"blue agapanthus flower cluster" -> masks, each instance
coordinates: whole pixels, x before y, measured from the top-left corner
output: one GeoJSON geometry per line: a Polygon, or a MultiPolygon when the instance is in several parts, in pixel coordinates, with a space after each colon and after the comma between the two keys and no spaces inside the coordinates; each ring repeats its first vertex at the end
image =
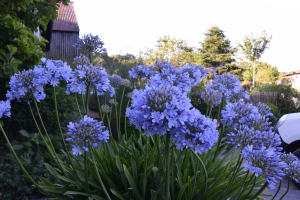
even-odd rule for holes
{"type": "Polygon", "coordinates": [[[198,65],[188,64],[187,65],[183,65],[180,69],[183,73],[188,72],[189,74],[189,76],[192,86],[196,86],[203,78],[207,77],[207,70],[203,67],[198,65]]]}
{"type": "Polygon", "coordinates": [[[86,115],[85,114],[84,118],[77,123],[70,122],[68,126],[68,130],[67,134],[71,137],[64,140],[68,141],[72,141],[78,144],[72,146],[74,147],[72,149],[74,155],[82,154],[81,149],[88,151],[88,142],[90,142],[92,147],[97,147],[99,142],[103,141],[107,142],[107,140],[109,137],[109,131],[107,130],[103,130],[107,127],[103,126],[102,127],[102,122],[98,122],[98,121],[86,115]]]}
{"type": "Polygon", "coordinates": [[[168,133],[173,129],[184,125],[184,123],[187,119],[189,110],[192,106],[189,98],[187,98],[186,94],[181,91],[176,87],[168,85],[164,86],[155,87],[146,85],[146,88],[142,90],[134,90],[133,93],[131,106],[127,108],[126,113],[129,119],[131,124],[133,124],[138,128],[144,129],[146,135],[149,136],[156,134],[164,135],[168,133]]]}
{"type": "Polygon", "coordinates": [[[224,74],[220,75],[216,75],[214,76],[214,80],[212,80],[211,84],[207,84],[206,88],[211,88],[219,91],[227,96],[229,96],[233,93],[238,93],[242,86],[241,86],[240,82],[237,78],[236,76],[229,74],[224,74]]]}
{"type": "Polygon", "coordinates": [[[191,149],[195,149],[195,153],[204,153],[208,151],[218,140],[219,136],[219,132],[216,130],[217,126],[211,119],[206,117],[200,113],[197,109],[193,108],[189,113],[188,119],[184,126],[180,126],[180,128],[174,129],[171,134],[171,137],[176,145],[176,148],[183,150],[184,148],[191,149]]]}
{"type": "Polygon", "coordinates": [[[100,52],[106,51],[106,48],[103,48],[104,43],[101,40],[98,35],[94,36],[91,34],[87,34],[89,35],[85,35],[81,38],[78,38],[77,43],[71,46],[74,47],[79,51],[84,52],[90,52],[95,53],[99,55],[103,55],[104,54],[100,52]]]}
{"type": "Polygon", "coordinates": [[[281,160],[285,162],[288,165],[286,166],[288,167],[284,168],[284,172],[292,179],[296,181],[298,183],[300,183],[300,162],[299,158],[294,155],[291,153],[283,153],[281,156],[281,160]]]}
{"type": "MultiPolygon", "coordinates": [[[[81,65],[77,66],[77,70],[75,70],[72,74],[70,82],[66,85],[67,91],[66,89],[66,94],[75,93],[81,94],[81,93],[85,94],[86,88],[89,84],[90,86],[91,90],[96,89],[99,95],[102,95],[110,89],[111,85],[109,84],[109,80],[106,73],[104,68],[100,67],[96,67],[91,64],[89,65],[85,65],[81,66],[81,65]]],[[[114,94],[114,89],[113,92],[114,94]]]]}
{"type": "Polygon", "coordinates": [[[5,115],[8,117],[10,117],[11,113],[10,111],[11,107],[10,102],[9,100],[5,101],[0,101],[0,119],[5,115]]]}
{"type": "Polygon", "coordinates": [[[33,95],[37,102],[40,102],[40,100],[43,100],[46,96],[44,92],[44,87],[42,86],[46,85],[49,80],[49,76],[44,76],[44,74],[40,71],[42,70],[37,70],[37,68],[33,69],[25,70],[24,71],[17,73],[19,74],[14,74],[11,78],[9,82],[10,91],[7,92],[6,96],[10,101],[16,98],[19,103],[22,99],[24,100],[29,104],[33,95]]]}
{"type": "Polygon", "coordinates": [[[243,87],[240,87],[240,88],[237,92],[233,92],[226,97],[226,101],[229,102],[236,102],[240,100],[245,99],[249,100],[250,98],[250,97],[243,87]]]}
{"type": "Polygon", "coordinates": [[[113,74],[115,75],[108,75],[109,81],[110,79],[110,83],[113,87],[117,87],[121,85],[122,85],[122,79],[119,75],[113,74]]]}
{"type": "Polygon", "coordinates": [[[257,108],[248,103],[236,102],[238,103],[231,103],[227,104],[221,112],[222,116],[221,122],[226,124],[228,127],[233,126],[234,128],[238,128],[239,124],[244,124],[249,122],[248,117],[251,115],[259,115],[257,108]]]}
{"type": "Polygon", "coordinates": [[[72,74],[72,70],[71,68],[67,63],[60,60],[53,60],[42,58],[41,60],[43,64],[41,65],[35,66],[35,69],[33,69],[43,76],[47,78],[48,81],[53,87],[58,86],[59,82],[59,81],[63,80],[68,82],[69,81],[72,74]]]}
{"type": "Polygon", "coordinates": [[[136,65],[138,66],[134,67],[130,70],[129,71],[129,76],[133,78],[140,78],[144,80],[147,78],[149,78],[151,74],[151,67],[150,65],[146,66],[142,65],[136,65]]]}
{"type": "Polygon", "coordinates": [[[286,163],[281,160],[276,149],[271,147],[267,148],[263,146],[261,148],[255,149],[252,145],[248,145],[243,149],[241,154],[244,159],[244,164],[245,170],[249,170],[251,173],[255,173],[255,176],[263,176],[269,184],[270,189],[274,189],[275,187],[276,179],[282,180],[280,179],[283,179],[279,176],[284,176],[283,170],[279,170],[282,168],[286,168],[287,167],[286,163]]]}
{"type": "Polygon", "coordinates": [[[186,92],[187,93],[191,91],[191,81],[188,72],[184,72],[178,69],[169,62],[165,61],[160,62],[157,60],[155,64],[156,72],[155,70],[155,75],[151,76],[150,79],[150,85],[156,87],[164,86],[168,85],[171,86],[175,86],[181,90],[182,92],[186,92]]]}
{"type": "Polygon", "coordinates": [[[74,62],[72,63],[76,66],[81,65],[90,65],[90,59],[83,55],[79,55],[81,56],[76,56],[78,57],[74,58],[74,62]]]}
{"type": "Polygon", "coordinates": [[[258,110],[259,113],[264,116],[269,117],[274,116],[271,112],[270,110],[272,109],[268,106],[264,104],[259,102],[256,106],[258,110]]]}
{"type": "Polygon", "coordinates": [[[216,106],[220,104],[221,104],[223,95],[218,90],[210,89],[212,88],[208,89],[207,89],[201,93],[201,99],[207,104],[209,105],[207,106],[216,106]]]}

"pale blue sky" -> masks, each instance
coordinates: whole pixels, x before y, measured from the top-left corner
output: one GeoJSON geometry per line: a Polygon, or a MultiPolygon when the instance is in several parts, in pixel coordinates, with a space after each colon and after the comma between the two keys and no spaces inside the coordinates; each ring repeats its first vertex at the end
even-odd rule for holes
{"type": "Polygon", "coordinates": [[[199,42],[203,41],[205,32],[214,25],[219,27],[231,41],[231,45],[235,47],[235,42],[242,42],[245,35],[256,34],[260,34],[265,30],[268,35],[272,35],[270,46],[261,57],[259,61],[267,62],[274,66],[277,66],[280,72],[287,72],[300,70],[300,65],[299,61],[300,53],[300,14],[299,10],[300,4],[300,0],[285,0],[285,1],[273,0],[183,0],[179,1],[175,0],[153,0],[149,1],[139,0],[111,0],[107,1],[97,0],[73,0],[75,9],[80,28],[80,35],[91,33],[100,37],[104,43],[109,55],[130,53],[136,56],[139,50],[145,51],[146,47],[155,48],[155,44],[157,39],[166,35],[187,41],[188,46],[200,47],[199,42]]]}

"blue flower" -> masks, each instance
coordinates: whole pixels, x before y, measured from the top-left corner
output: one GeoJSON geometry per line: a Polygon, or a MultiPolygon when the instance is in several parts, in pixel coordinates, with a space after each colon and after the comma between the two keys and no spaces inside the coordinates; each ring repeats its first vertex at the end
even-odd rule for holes
{"type": "Polygon", "coordinates": [[[300,162],[299,158],[295,156],[291,153],[287,154],[288,153],[283,153],[281,156],[282,161],[286,163],[288,167],[284,168],[284,172],[292,179],[296,181],[298,183],[300,183],[300,162]]]}
{"type": "Polygon", "coordinates": [[[110,83],[113,87],[117,87],[121,85],[122,85],[122,79],[119,75],[113,74],[115,75],[108,75],[109,81],[110,79],[110,83]]]}
{"type": "Polygon", "coordinates": [[[134,67],[128,72],[130,77],[135,78],[140,78],[144,80],[150,76],[151,72],[151,67],[150,65],[146,66],[142,65],[136,65],[138,66],[134,67]]]}
{"type": "Polygon", "coordinates": [[[201,93],[201,99],[207,104],[209,105],[207,106],[216,106],[220,104],[221,104],[223,95],[218,91],[210,88],[211,89],[207,89],[201,93]]]}
{"type": "Polygon", "coordinates": [[[10,117],[11,113],[10,111],[11,107],[10,102],[9,100],[5,101],[0,101],[0,119],[5,115],[8,117],[10,117]]]}
{"type": "Polygon", "coordinates": [[[92,90],[96,89],[100,96],[101,95],[110,90],[111,85],[109,84],[109,80],[104,68],[100,67],[96,67],[91,64],[89,65],[78,65],[76,70],[72,74],[70,81],[71,82],[66,85],[66,94],[75,93],[81,94],[81,93],[85,94],[86,88],[89,84],[92,90]]]}
{"type": "Polygon", "coordinates": [[[178,88],[170,85],[155,87],[146,85],[146,88],[142,90],[138,90],[136,89],[133,91],[132,102],[131,106],[126,109],[126,114],[129,119],[131,124],[133,124],[138,128],[144,129],[146,135],[149,136],[156,134],[164,135],[168,133],[173,129],[184,125],[184,123],[187,119],[189,110],[192,106],[190,101],[191,100],[187,98],[186,93],[182,93],[178,88]]]}
{"type": "Polygon", "coordinates": [[[89,35],[85,35],[81,38],[78,38],[77,44],[76,42],[73,46],[74,47],[79,51],[82,52],[89,52],[95,53],[99,55],[103,55],[104,54],[100,52],[106,51],[106,48],[103,48],[104,43],[101,40],[98,35],[94,36],[91,34],[87,34],[89,35]]]}
{"type": "Polygon", "coordinates": [[[182,92],[186,92],[187,93],[191,91],[191,82],[188,71],[187,73],[178,69],[170,63],[166,61],[163,61],[159,63],[159,61],[157,60],[154,67],[156,71],[155,70],[155,75],[151,76],[150,79],[150,85],[154,87],[166,86],[166,85],[178,87],[182,92]]]}
{"type": "Polygon", "coordinates": [[[198,65],[188,64],[186,65],[188,66],[183,65],[180,69],[183,73],[188,72],[189,74],[190,80],[192,84],[192,86],[196,86],[203,78],[207,77],[207,70],[203,67],[198,65]]]}
{"type": "Polygon", "coordinates": [[[67,63],[60,60],[56,60],[44,59],[42,61],[43,64],[41,65],[35,66],[34,70],[39,72],[40,73],[42,78],[44,77],[44,80],[49,82],[53,87],[58,86],[60,80],[66,81],[68,82],[69,81],[72,74],[72,70],[71,68],[67,63]]]}
{"type": "Polygon", "coordinates": [[[34,98],[39,102],[45,98],[46,97],[43,86],[49,81],[50,77],[43,74],[43,70],[36,68],[32,69],[26,70],[23,71],[18,74],[14,74],[11,78],[9,83],[10,91],[7,92],[6,96],[10,101],[16,98],[18,102],[20,102],[22,98],[24,100],[29,104],[31,100],[33,94],[34,98]]]}
{"type": "Polygon", "coordinates": [[[259,113],[264,116],[268,117],[275,116],[270,112],[271,108],[270,107],[264,104],[259,102],[256,106],[258,110],[259,113]]]}
{"type": "Polygon", "coordinates": [[[283,171],[279,169],[281,168],[285,168],[287,167],[286,163],[282,162],[280,155],[275,148],[267,148],[263,146],[261,148],[255,149],[252,145],[248,145],[243,149],[241,154],[244,159],[244,164],[245,170],[249,170],[251,173],[255,173],[256,176],[263,176],[269,184],[270,189],[274,189],[275,187],[276,179],[282,180],[280,179],[283,179],[279,176],[285,176],[284,175],[283,171]]]}
{"type": "Polygon", "coordinates": [[[240,100],[245,99],[249,100],[250,97],[243,87],[240,87],[237,92],[233,92],[227,96],[226,100],[228,101],[226,102],[236,102],[240,100]]]}
{"type": "Polygon", "coordinates": [[[74,62],[72,63],[76,66],[81,65],[90,65],[90,59],[83,55],[79,55],[81,56],[76,56],[78,57],[74,58],[74,62]]]}
{"type": "Polygon", "coordinates": [[[92,118],[85,115],[83,120],[80,120],[78,124],[76,123],[70,122],[68,126],[68,130],[67,135],[71,136],[65,140],[68,141],[72,141],[80,144],[73,146],[73,154],[80,154],[80,149],[82,149],[88,152],[88,148],[86,144],[90,142],[93,148],[97,146],[99,142],[104,141],[106,142],[109,136],[109,134],[108,130],[103,131],[104,128],[105,130],[105,126],[102,126],[102,122],[98,122],[98,121],[92,118]]]}
{"type": "Polygon", "coordinates": [[[249,119],[250,115],[259,115],[257,108],[248,103],[236,102],[238,103],[230,103],[225,106],[224,110],[221,111],[222,117],[221,122],[226,124],[228,127],[232,126],[236,128],[240,125],[238,124],[245,124],[249,122],[248,117],[249,119]]]}
{"type": "Polygon", "coordinates": [[[122,80],[122,85],[126,87],[130,87],[131,84],[130,81],[131,80],[125,79],[122,80]]]}
{"type": "Polygon", "coordinates": [[[227,96],[231,95],[233,93],[238,93],[242,86],[241,86],[240,82],[237,78],[236,76],[229,74],[224,74],[220,75],[216,75],[214,76],[214,80],[212,80],[211,84],[207,84],[206,89],[211,88],[219,91],[227,96]]]}
{"type": "Polygon", "coordinates": [[[218,140],[219,136],[219,132],[216,130],[217,126],[211,119],[206,117],[200,113],[197,109],[193,108],[188,114],[188,117],[184,127],[182,126],[176,129],[172,130],[171,137],[176,145],[176,148],[182,150],[186,148],[194,149],[196,153],[204,153],[208,151],[218,140]]]}

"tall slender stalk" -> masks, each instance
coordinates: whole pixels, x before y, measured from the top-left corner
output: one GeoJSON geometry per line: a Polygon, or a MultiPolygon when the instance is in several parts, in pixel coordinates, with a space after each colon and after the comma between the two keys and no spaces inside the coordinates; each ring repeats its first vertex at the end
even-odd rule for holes
{"type": "Polygon", "coordinates": [[[79,114],[81,119],[84,119],[82,117],[80,108],[78,102],[77,97],[75,92],[75,100],[78,108],[79,114]]]}
{"type": "Polygon", "coordinates": [[[86,90],[86,111],[85,112],[88,117],[89,115],[89,109],[88,105],[89,101],[89,90],[90,84],[88,84],[86,90]]]}
{"type": "MultiPolygon", "coordinates": [[[[125,117],[124,122],[125,135],[127,141],[128,138],[127,135],[127,131],[126,122],[127,116],[125,115],[124,119],[125,117]]],[[[130,101],[130,100],[129,98],[126,109],[128,108],[130,101]]]]}
{"type": "Polygon", "coordinates": [[[83,105],[84,113],[86,113],[86,111],[84,99],[83,93],[81,92],[82,101],[83,105]]]}
{"type": "Polygon", "coordinates": [[[280,199],[281,200],[282,200],[284,196],[288,193],[290,185],[290,178],[288,178],[288,187],[286,191],[282,196],[280,199]]]}
{"type": "Polygon", "coordinates": [[[280,180],[280,183],[277,191],[271,200],[274,200],[277,195],[279,192],[281,188],[282,180],[280,180]]]}
{"type": "Polygon", "coordinates": [[[119,128],[120,130],[119,131],[121,132],[121,124],[120,126],[121,122],[121,116],[122,106],[123,98],[125,90],[125,86],[124,86],[121,98],[120,106],[119,113],[119,128]]]}
{"type": "Polygon", "coordinates": [[[225,198],[226,200],[226,196],[228,193],[234,180],[239,169],[242,163],[243,159],[241,158],[241,154],[240,154],[236,165],[234,169],[233,174],[231,176],[229,183],[228,183],[226,188],[225,193],[221,194],[223,195],[222,200],[225,198]]]}
{"type": "Polygon", "coordinates": [[[64,147],[67,153],[68,159],[70,160],[72,167],[73,168],[76,175],[77,175],[77,171],[75,167],[74,166],[73,162],[71,158],[67,147],[65,141],[61,128],[60,122],[58,114],[57,105],[56,95],[55,86],[54,88],[54,99],[55,109],[57,121],[59,128],[59,129],[61,136],[64,147]]]}
{"type": "Polygon", "coordinates": [[[146,137],[146,142],[145,151],[144,166],[144,173],[143,188],[143,199],[145,199],[146,189],[146,181],[147,175],[146,177],[147,173],[146,175],[147,163],[147,159],[148,149],[148,145],[149,137],[146,137]]]}
{"type": "Polygon", "coordinates": [[[221,131],[220,129],[220,134],[218,140],[216,149],[214,153],[213,161],[212,162],[214,163],[216,156],[219,150],[220,145],[222,140],[224,130],[225,124],[222,124],[221,131]]]}
{"type": "Polygon", "coordinates": [[[170,143],[170,139],[171,135],[170,134],[166,134],[166,138],[165,151],[166,169],[166,177],[167,175],[166,182],[166,195],[165,199],[168,200],[169,200],[170,195],[169,180],[170,182],[169,172],[170,168],[169,170],[169,157],[170,143]]]}
{"type": "Polygon", "coordinates": [[[200,199],[204,199],[205,194],[207,186],[208,175],[207,174],[206,168],[203,162],[199,156],[192,150],[191,151],[196,157],[199,161],[202,166],[204,173],[205,177],[204,184],[204,188],[200,199]]]}
{"type": "MultiPolygon", "coordinates": [[[[50,138],[43,123],[38,107],[36,102],[35,98],[33,98],[35,106],[37,110],[38,115],[43,128],[49,140],[50,145],[53,151],[53,153],[57,161],[58,162],[56,162],[58,166],[65,176],[67,177],[67,176],[61,165],[61,163],[60,163],[57,155],[53,146],[50,138]]],[[[48,149],[49,153],[52,153],[49,148],[48,145],[44,139],[44,138],[39,128],[32,111],[30,104],[28,104],[31,110],[32,114],[33,117],[39,132],[40,132],[41,137],[42,137],[44,142],[48,149]]]]}
{"type": "Polygon", "coordinates": [[[99,182],[105,194],[107,199],[110,200],[111,200],[111,199],[105,187],[101,178],[97,167],[96,168],[96,163],[94,158],[94,154],[93,156],[94,152],[92,150],[96,151],[95,150],[94,148],[93,150],[90,144],[90,141],[88,145],[89,146],[89,150],[91,153],[91,155],[94,166],[97,176],[99,182]]]}
{"type": "Polygon", "coordinates": [[[103,118],[104,120],[101,109],[98,95],[97,90],[95,87],[95,92],[97,101],[98,111],[101,121],[103,121],[104,124],[103,118]]]}
{"type": "Polygon", "coordinates": [[[268,185],[268,184],[267,180],[266,183],[262,186],[264,187],[260,187],[262,188],[249,200],[253,200],[257,198],[264,190],[268,185]]]}

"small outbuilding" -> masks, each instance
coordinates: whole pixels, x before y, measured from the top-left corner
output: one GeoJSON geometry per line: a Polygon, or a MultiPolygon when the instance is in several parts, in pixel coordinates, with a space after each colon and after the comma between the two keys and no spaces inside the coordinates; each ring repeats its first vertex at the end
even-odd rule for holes
{"type": "Polygon", "coordinates": [[[73,59],[78,56],[78,52],[72,45],[78,41],[79,35],[79,26],[76,15],[74,7],[73,2],[70,2],[67,6],[60,3],[60,6],[58,10],[58,16],[54,21],[49,23],[47,27],[47,31],[51,31],[47,34],[51,36],[49,37],[50,44],[47,48],[46,57],[50,59],[53,59],[73,62],[73,59]]]}

